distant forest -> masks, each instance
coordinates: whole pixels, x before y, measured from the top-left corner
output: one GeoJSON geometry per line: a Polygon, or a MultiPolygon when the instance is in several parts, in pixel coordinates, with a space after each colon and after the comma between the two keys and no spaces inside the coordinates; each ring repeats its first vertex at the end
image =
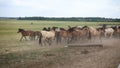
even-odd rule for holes
{"type": "Polygon", "coordinates": [[[24,20],[42,20],[55,21],[76,21],[89,22],[120,22],[120,18],[111,18],[97,17],[68,17],[70,18],[62,17],[59,18],[55,17],[0,17],[0,19],[11,19],[24,20]]]}
{"type": "Polygon", "coordinates": [[[93,22],[120,22],[120,19],[107,18],[97,17],[71,17],[67,18],[63,17],[59,18],[53,17],[20,17],[16,19],[19,20],[43,20],[56,21],[80,21],[93,22]]]}

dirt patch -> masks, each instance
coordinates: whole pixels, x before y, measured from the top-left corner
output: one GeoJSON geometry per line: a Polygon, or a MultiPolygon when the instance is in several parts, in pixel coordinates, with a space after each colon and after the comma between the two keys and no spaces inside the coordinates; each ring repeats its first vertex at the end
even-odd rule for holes
{"type": "MultiPolygon", "coordinates": [[[[8,68],[6,67],[15,68],[91,68],[89,67],[96,68],[117,68],[117,67],[120,62],[120,53],[119,55],[120,48],[120,44],[119,39],[103,39],[103,41],[101,42],[103,45],[102,49],[101,47],[69,47],[71,48],[67,47],[58,45],[59,46],[54,45],[50,46],[42,46],[38,48],[38,46],[33,48],[33,45],[28,48],[31,48],[25,51],[21,51],[20,53],[15,53],[15,52],[10,55],[5,55],[2,57],[5,57],[9,59],[10,60],[5,60],[4,58],[4,61],[8,61],[7,64],[2,66],[2,68],[8,68]],[[12,58],[9,57],[11,56],[12,58]]],[[[93,41],[96,43],[99,41],[93,41]]],[[[89,41],[88,43],[90,43],[89,41]]]]}

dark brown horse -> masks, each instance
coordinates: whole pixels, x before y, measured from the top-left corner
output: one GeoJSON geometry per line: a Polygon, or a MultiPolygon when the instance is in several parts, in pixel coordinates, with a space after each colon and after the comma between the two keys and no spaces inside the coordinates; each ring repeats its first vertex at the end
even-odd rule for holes
{"type": "Polygon", "coordinates": [[[21,29],[20,30],[19,28],[17,33],[21,33],[22,36],[21,36],[20,40],[21,42],[24,36],[25,40],[27,40],[26,36],[29,36],[31,40],[34,36],[35,38],[35,34],[34,31],[21,29]]]}

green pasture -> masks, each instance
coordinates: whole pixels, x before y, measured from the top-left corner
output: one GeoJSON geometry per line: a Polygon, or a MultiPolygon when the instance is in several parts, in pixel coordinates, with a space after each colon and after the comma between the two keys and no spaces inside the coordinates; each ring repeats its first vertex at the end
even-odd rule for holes
{"type": "MultiPolygon", "coordinates": [[[[96,27],[100,24],[119,24],[119,22],[86,22],[70,21],[48,21],[32,20],[21,20],[9,19],[5,20],[7,19],[2,20],[1,18],[0,23],[0,67],[3,67],[7,65],[9,66],[9,65],[13,66],[18,64],[16,63],[27,62],[29,61],[30,62],[37,60],[34,58],[38,57],[36,55],[40,54],[44,51],[51,51],[49,50],[55,51],[64,50],[64,49],[60,47],[61,48],[57,48],[53,49],[55,47],[40,47],[39,43],[38,45],[38,40],[33,41],[27,40],[29,41],[24,41],[24,39],[21,43],[19,40],[21,36],[21,35],[22,34],[18,33],[17,34],[18,28],[22,28],[26,30],[30,30],[39,31],[44,27],[50,27],[54,26],[68,28],[68,25],[71,26],[81,25],[82,26],[86,25],[96,27]],[[34,60],[30,60],[28,59],[32,59],[34,60]],[[34,24],[31,24],[32,23],[34,24]]],[[[7,68],[9,68],[8,66],[7,68]]]]}
{"type": "Polygon", "coordinates": [[[3,47],[5,47],[9,44],[13,43],[15,47],[16,46],[19,44],[16,44],[15,46],[16,41],[18,43],[20,43],[19,40],[21,36],[20,32],[19,34],[17,33],[18,29],[18,28],[22,28],[26,30],[30,30],[39,31],[44,27],[51,27],[55,26],[59,27],[63,27],[67,29],[69,24],[69,26],[72,26],[80,25],[82,26],[86,25],[96,27],[100,25],[98,24],[119,24],[119,22],[85,22],[71,21],[47,21],[33,20],[22,20],[8,19],[3,19],[5,20],[0,20],[0,45],[1,49],[3,47]]]}

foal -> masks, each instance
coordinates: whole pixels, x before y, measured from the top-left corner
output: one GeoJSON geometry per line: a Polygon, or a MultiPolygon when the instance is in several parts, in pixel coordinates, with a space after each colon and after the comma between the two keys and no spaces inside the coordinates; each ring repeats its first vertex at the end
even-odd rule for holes
{"type": "Polygon", "coordinates": [[[33,36],[34,38],[34,32],[30,30],[27,30],[27,31],[23,29],[18,29],[18,32],[16,33],[21,33],[22,36],[21,36],[20,40],[21,42],[24,36],[25,40],[27,40],[26,36],[28,36],[32,38],[33,36]]]}

